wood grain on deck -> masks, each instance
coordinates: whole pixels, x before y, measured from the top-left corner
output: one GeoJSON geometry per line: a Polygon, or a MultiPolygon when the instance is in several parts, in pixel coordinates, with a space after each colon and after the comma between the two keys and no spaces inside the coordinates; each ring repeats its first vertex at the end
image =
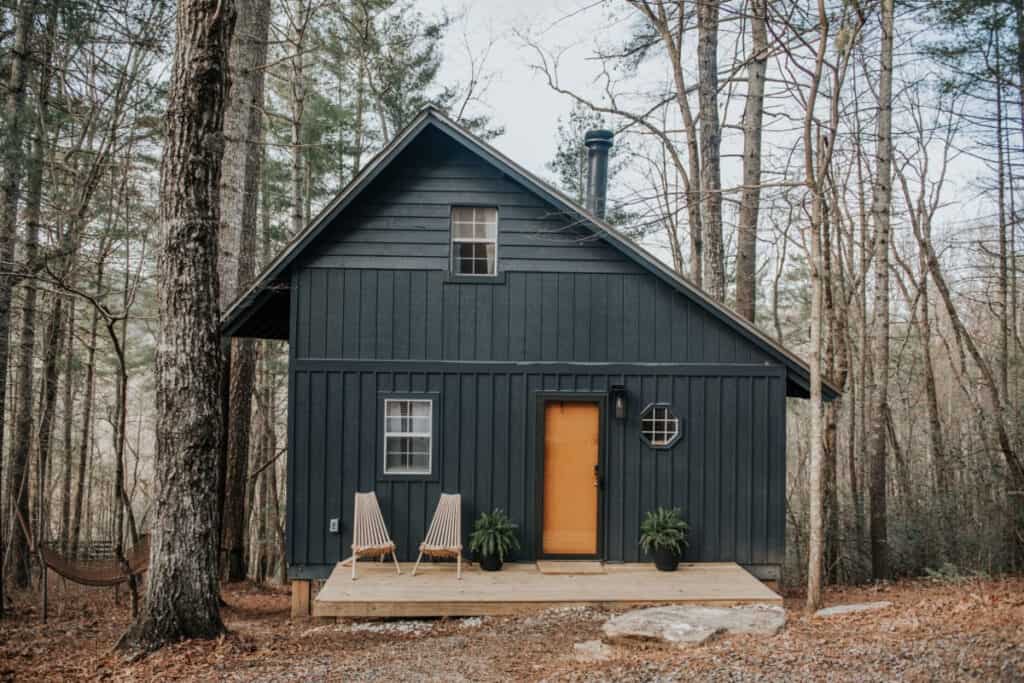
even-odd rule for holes
{"type": "Polygon", "coordinates": [[[313,616],[336,617],[408,617],[497,615],[518,614],[554,607],[585,605],[612,607],[659,604],[701,604],[705,605],[782,604],[782,598],[734,563],[682,564],[677,572],[657,572],[651,564],[606,564],[604,574],[566,575],[544,575],[532,563],[508,564],[500,572],[482,572],[476,565],[464,569],[462,581],[457,579],[454,564],[443,563],[421,566],[416,577],[410,576],[404,564],[401,577],[374,562],[360,563],[359,579],[352,581],[348,570],[336,568],[315,599],[313,616]]]}

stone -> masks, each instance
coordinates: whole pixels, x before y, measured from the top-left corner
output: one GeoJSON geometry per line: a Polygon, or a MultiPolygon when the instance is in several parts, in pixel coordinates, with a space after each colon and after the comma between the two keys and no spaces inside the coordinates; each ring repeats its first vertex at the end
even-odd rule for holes
{"type": "Polygon", "coordinates": [[[861,603],[835,606],[821,609],[815,612],[815,617],[829,617],[854,613],[884,609],[892,606],[891,601],[877,601],[879,602],[861,603]]]}
{"type": "Polygon", "coordinates": [[[783,607],[768,605],[759,605],[725,608],[679,605],[632,610],[610,619],[603,625],[603,632],[611,640],[624,640],[633,639],[656,640],[680,646],[699,645],[722,633],[774,635],[785,625],[786,617],[783,607]]]}
{"type": "Polygon", "coordinates": [[[591,640],[574,644],[574,651],[576,660],[580,662],[595,662],[606,661],[612,657],[612,649],[600,640],[591,640]]]}

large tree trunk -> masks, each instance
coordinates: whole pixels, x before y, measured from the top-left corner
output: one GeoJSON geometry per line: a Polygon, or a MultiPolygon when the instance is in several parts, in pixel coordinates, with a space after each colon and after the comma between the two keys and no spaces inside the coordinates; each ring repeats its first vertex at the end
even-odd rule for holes
{"type": "MultiPolygon", "coordinates": [[[[38,293],[36,278],[30,277],[24,280],[24,295],[19,343],[17,385],[19,393],[15,417],[11,459],[10,488],[16,518],[13,525],[10,549],[16,587],[24,587],[29,584],[30,542],[27,532],[33,528],[30,500],[31,491],[29,462],[33,435],[34,371],[38,293]]],[[[34,268],[38,261],[44,154],[46,149],[41,115],[37,119],[30,157],[27,164],[26,197],[24,216],[26,233],[23,263],[25,268],[34,268]]],[[[39,101],[41,109],[45,109],[45,93],[39,101]]],[[[38,488],[36,495],[41,496],[43,492],[38,488]]]]}
{"type": "Polygon", "coordinates": [[[700,135],[701,186],[703,198],[703,233],[704,287],[715,300],[725,302],[725,289],[724,246],[722,228],[722,204],[720,170],[720,151],[721,137],[718,104],[718,72],[717,59],[719,12],[719,0],[703,0],[697,6],[698,42],[698,80],[700,135]]]}
{"type": "MultiPolygon", "coordinates": [[[[270,12],[270,0],[255,0],[239,18],[231,48],[229,63],[232,76],[232,91],[225,110],[225,143],[221,189],[222,247],[220,254],[221,291],[220,301],[222,310],[247,288],[255,274],[255,257],[258,228],[258,196],[262,157],[262,124],[264,79],[270,12]]],[[[228,581],[240,581],[246,577],[245,550],[247,519],[245,497],[248,472],[252,396],[254,387],[256,346],[252,339],[232,340],[227,441],[226,486],[223,521],[223,540],[227,553],[228,581]]]]}
{"type": "Polygon", "coordinates": [[[887,451],[885,414],[888,408],[889,322],[889,252],[892,186],[892,141],[891,137],[892,115],[893,23],[893,0],[882,0],[880,69],[878,89],[879,94],[876,153],[876,173],[873,191],[873,213],[875,228],[875,255],[874,324],[872,332],[872,345],[874,366],[871,414],[870,473],[869,483],[872,574],[875,579],[887,579],[890,573],[888,552],[886,470],[887,451]]]}
{"type": "MultiPolygon", "coordinates": [[[[0,128],[0,174],[0,264],[12,264],[14,259],[18,208],[22,178],[24,174],[24,135],[28,125],[25,102],[26,86],[30,61],[30,38],[38,0],[20,0],[15,17],[14,35],[8,55],[8,74],[2,124],[0,128]]],[[[8,379],[11,301],[14,278],[0,269],[0,476],[2,469],[8,379]]],[[[6,540],[3,536],[3,524],[0,524],[0,616],[4,610],[4,576],[6,540]]],[[[14,531],[16,540],[19,534],[15,524],[14,531]]],[[[8,478],[15,476],[13,472],[8,474],[8,478]]]]}
{"type": "Polygon", "coordinates": [[[157,403],[152,542],[145,605],[134,625],[121,641],[122,648],[152,650],[182,638],[219,636],[225,631],[219,612],[218,563],[216,524],[217,459],[220,448],[222,418],[219,391],[221,367],[219,324],[217,252],[224,107],[229,85],[227,54],[236,15],[232,0],[183,0],[178,6],[174,61],[170,84],[161,170],[160,205],[161,248],[158,257],[157,280],[159,327],[156,360],[156,391],[157,403]]]}
{"type": "Polygon", "coordinates": [[[750,0],[751,50],[747,70],[747,91],[743,121],[744,142],[743,149],[743,180],[737,229],[736,303],[737,312],[751,322],[755,320],[756,296],[756,255],[758,220],[760,199],[762,128],[767,58],[766,0],[750,0]]]}

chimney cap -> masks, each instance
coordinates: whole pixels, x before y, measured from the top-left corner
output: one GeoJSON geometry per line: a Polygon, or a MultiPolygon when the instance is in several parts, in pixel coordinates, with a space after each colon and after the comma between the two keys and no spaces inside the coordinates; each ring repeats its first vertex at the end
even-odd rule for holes
{"type": "Polygon", "coordinates": [[[612,131],[605,129],[594,129],[586,132],[584,138],[584,142],[587,146],[600,145],[611,147],[614,135],[612,131]]]}

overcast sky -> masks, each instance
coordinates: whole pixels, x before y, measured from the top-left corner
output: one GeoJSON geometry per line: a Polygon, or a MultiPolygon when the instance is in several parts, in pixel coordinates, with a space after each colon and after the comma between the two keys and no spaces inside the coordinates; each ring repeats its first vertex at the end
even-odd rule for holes
{"type": "MultiPolygon", "coordinates": [[[[536,55],[515,33],[528,33],[550,53],[565,49],[559,61],[559,78],[572,89],[600,100],[600,85],[593,80],[600,69],[593,57],[595,46],[614,44],[629,34],[631,26],[610,23],[608,5],[600,0],[419,0],[416,6],[428,16],[443,11],[460,18],[447,35],[440,83],[467,82],[468,75],[465,40],[477,56],[494,40],[485,69],[494,77],[484,98],[494,123],[505,126],[505,134],[492,143],[514,160],[545,179],[553,175],[544,167],[554,154],[558,120],[571,110],[573,101],[550,90],[543,76],[530,68],[537,60],[536,55]]],[[[992,204],[978,194],[978,179],[990,177],[982,162],[963,155],[954,162],[948,175],[946,194],[951,200],[939,213],[939,219],[970,237],[976,221],[992,221],[992,204]]],[[[766,132],[766,159],[784,142],[783,149],[794,143],[793,132],[766,132]]],[[[626,173],[616,179],[620,195],[649,182],[636,174],[626,173]]],[[[723,158],[739,150],[739,133],[723,130],[723,158]]],[[[723,163],[723,186],[738,182],[739,164],[723,163]]],[[[663,237],[654,234],[643,241],[647,247],[663,256],[663,237]]],[[[668,73],[652,73],[650,63],[643,70],[643,80],[664,80],[668,73]]],[[[728,117],[735,120],[743,105],[736,103],[728,111],[728,117]]],[[[907,67],[899,77],[912,78],[914,67],[907,67]]],[[[896,121],[896,137],[899,144],[900,122],[896,121]]]]}
{"type": "Polygon", "coordinates": [[[582,50],[594,44],[588,37],[601,22],[602,10],[578,11],[598,3],[588,0],[424,0],[417,5],[427,14],[435,14],[446,8],[449,14],[465,16],[449,33],[440,82],[465,81],[468,75],[465,42],[467,35],[474,52],[482,51],[494,39],[485,69],[494,76],[485,97],[495,122],[505,126],[505,134],[493,142],[501,151],[531,171],[547,177],[545,164],[553,156],[558,117],[567,113],[573,105],[568,99],[553,92],[540,75],[532,71],[533,54],[513,33],[517,30],[542,35],[545,45],[579,45],[578,59],[566,59],[561,70],[564,76],[580,84],[593,77],[593,65],[583,61],[582,50]]]}

